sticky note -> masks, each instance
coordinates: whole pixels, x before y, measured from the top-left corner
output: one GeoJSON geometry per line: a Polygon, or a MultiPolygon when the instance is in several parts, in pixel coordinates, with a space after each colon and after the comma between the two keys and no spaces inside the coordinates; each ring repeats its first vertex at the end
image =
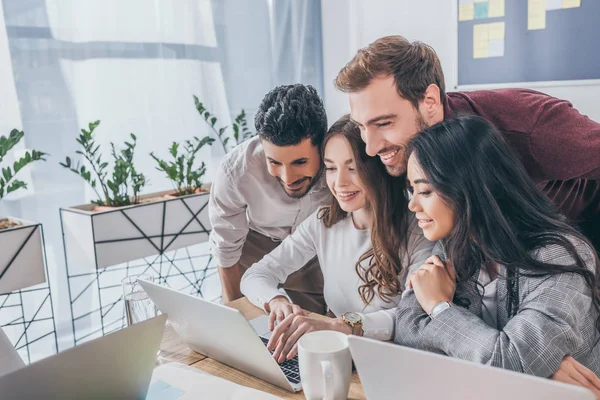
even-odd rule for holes
{"type": "Polygon", "coordinates": [[[546,5],[545,7],[547,11],[563,9],[563,0],[546,0],[546,5]]]}
{"type": "Polygon", "coordinates": [[[504,56],[504,49],[505,41],[506,40],[503,39],[499,40],[490,40],[488,43],[488,57],[499,57],[504,56]]]}
{"type": "Polygon", "coordinates": [[[489,3],[485,2],[476,2],[474,5],[474,18],[477,19],[484,19],[488,18],[488,15],[489,3]]]}
{"type": "Polygon", "coordinates": [[[476,4],[477,3],[486,3],[489,1],[487,0],[474,0],[476,4]]]}
{"type": "Polygon", "coordinates": [[[474,7],[473,3],[469,3],[471,4],[463,4],[459,6],[459,21],[464,21],[473,20],[474,18],[474,7]]]}
{"type": "Polygon", "coordinates": [[[545,7],[546,3],[545,0],[528,0],[528,30],[537,30],[546,28],[546,11],[545,7]]]}
{"type": "Polygon", "coordinates": [[[460,0],[459,3],[460,5],[467,4],[473,4],[474,0],[460,0]]]}
{"type": "Polygon", "coordinates": [[[504,40],[505,38],[505,22],[499,22],[495,23],[492,23],[488,24],[488,32],[489,40],[504,40]]]}
{"type": "Polygon", "coordinates": [[[505,16],[505,0],[490,0],[489,3],[488,17],[490,18],[503,17],[505,16]]]}
{"type": "Polygon", "coordinates": [[[581,5],[581,0],[562,0],[562,4],[563,8],[573,8],[580,7],[581,5]]]}
{"type": "Polygon", "coordinates": [[[489,24],[478,24],[474,25],[473,30],[474,42],[481,41],[488,41],[489,39],[489,24]]]}
{"type": "Polygon", "coordinates": [[[480,58],[488,58],[489,36],[489,29],[488,24],[478,24],[473,26],[473,56],[475,59],[480,58]]]}

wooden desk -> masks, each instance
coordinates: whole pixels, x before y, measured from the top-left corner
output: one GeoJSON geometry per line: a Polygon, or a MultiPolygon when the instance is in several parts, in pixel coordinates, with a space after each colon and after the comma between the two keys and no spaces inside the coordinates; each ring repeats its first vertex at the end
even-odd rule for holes
{"type": "MultiPolygon", "coordinates": [[[[179,362],[202,370],[209,373],[242,385],[263,391],[285,399],[303,399],[305,398],[302,392],[296,393],[292,393],[240,371],[220,363],[213,359],[209,358],[190,350],[173,329],[169,325],[166,329],[161,345],[161,350],[160,357],[157,363],[162,364],[170,362],[179,362]]],[[[260,309],[251,304],[245,297],[228,304],[228,306],[238,309],[248,319],[252,319],[265,313],[260,309]]],[[[358,375],[354,372],[351,380],[351,384],[348,399],[366,399],[358,375]]],[[[315,314],[310,315],[319,318],[326,318],[326,317],[315,314]]]]}

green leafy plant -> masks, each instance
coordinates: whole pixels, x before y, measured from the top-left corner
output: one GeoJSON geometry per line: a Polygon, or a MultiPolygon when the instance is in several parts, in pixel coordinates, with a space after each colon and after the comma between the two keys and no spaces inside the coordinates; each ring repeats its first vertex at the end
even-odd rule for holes
{"type": "MultiPolygon", "coordinates": [[[[33,162],[41,160],[46,161],[44,157],[48,154],[33,149],[31,152],[27,151],[24,155],[14,162],[11,169],[11,166],[2,167],[2,175],[0,178],[0,200],[6,195],[19,189],[27,189],[27,184],[20,180],[16,180],[15,177],[20,170],[27,165],[33,162]]],[[[2,164],[4,158],[23,137],[25,132],[14,129],[10,133],[8,137],[0,136],[0,164],[2,164]]]]}
{"type": "Polygon", "coordinates": [[[224,134],[229,126],[222,127],[218,129],[215,126],[217,122],[217,118],[199,101],[198,97],[194,95],[195,106],[200,115],[214,132],[221,145],[226,153],[233,147],[251,137],[257,135],[248,128],[246,112],[242,109],[240,113],[236,116],[232,125],[233,135],[231,136],[224,134]],[[227,146],[231,143],[229,141],[232,136],[236,144],[232,146],[227,146]]]}
{"type": "Polygon", "coordinates": [[[151,157],[158,163],[157,169],[166,173],[168,177],[173,183],[179,196],[193,194],[202,186],[202,178],[206,171],[206,165],[202,161],[199,167],[195,166],[196,155],[200,149],[206,145],[211,145],[216,139],[207,136],[202,139],[195,137],[191,140],[184,141],[182,154],[179,154],[180,143],[172,142],[169,152],[174,161],[166,161],[159,158],[150,152],[151,157]]]}
{"type": "Polygon", "coordinates": [[[137,137],[133,133],[129,134],[133,142],[125,142],[125,149],[119,149],[111,142],[111,155],[115,164],[109,179],[108,162],[102,160],[102,155],[99,151],[101,146],[94,141],[94,132],[101,121],[96,121],[88,124],[88,130],[82,129],[77,141],[81,146],[83,150],[77,150],[76,154],[82,155],[89,165],[88,167],[79,161],[74,165],[70,157],[66,157],[65,162],[60,164],[83,178],[95,191],[99,199],[92,204],[118,207],[139,203],[139,194],[147,182],[146,177],[135,169],[133,161],[137,137]],[[102,193],[98,192],[98,185],[102,193]],[[129,191],[131,188],[131,196],[129,191]]]}

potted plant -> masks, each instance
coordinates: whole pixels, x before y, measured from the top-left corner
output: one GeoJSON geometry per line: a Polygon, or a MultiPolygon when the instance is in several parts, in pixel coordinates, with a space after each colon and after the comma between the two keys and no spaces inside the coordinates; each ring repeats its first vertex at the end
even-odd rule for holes
{"type": "Polygon", "coordinates": [[[89,204],[60,209],[67,265],[90,266],[102,268],[207,241],[210,227],[207,204],[210,184],[202,184],[201,180],[206,171],[205,163],[195,166],[197,154],[202,147],[218,140],[226,153],[233,147],[230,138],[234,139],[235,145],[255,135],[248,127],[246,114],[243,109],[234,119],[231,136],[226,134],[228,126],[216,128],[217,118],[194,96],[196,109],[214,133],[217,139],[208,137],[184,141],[183,154],[179,154],[180,144],[174,143],[169,150],[174,161],[165,161],[151,154],[158,164],[158,169],[164,171],[173,183],[174,189],[142,196],[138,194],[147,182],[143,174],[137,172],[133,164],[136,136],[131,134],[132,142],[125,142],[124,150],[118,150],[111,143],[111,153],[115,167],[109,176],[108,162],[103,160],[99,147],[94,140],[94,132],[101,121],[90,123],[87,132],[84,128],[77,141],[83,148],[76,153],[86,162],[74,163],[68,156],[61,165],[82,177],[96,192],[98,199],[89,204]]]}
{"type": "Polygon", "coordinates": [[[256,133],[249,130],[247,122],[247,117],[245,112],[242,108],[241,113],[236,116],[232,125],[233,132],[232,136],[226,135],[227,126],[217,129],[215,127],[217,119],[211,112],[207,110],[203,103],[199,101],[198,97],[194,95],[195,107],[198,112],[215,134],[225,153],[226,153],[237,145],[250,138],[256,135],[256,133]],[[229,142],[233,136],[235,143],[232,147],[229,142]]]}
{"type": "MultiPolygon", "coordinates": [[[[136,136],[130,133],[131,141],[124,143],[124,148],[118,149],[114,144],[110,143],[110,153],[112,157],[113,171],[109,171],[109,163],[103,158],[101,150],[93,137],[101,121],[89,123],[88,130],[83,129],[77,141],[82,148],[76,152],[85,161],[74,163],[68,156],[61,165],[84,179],[96,192],[98,199],[89,204],[64,208],[60,210],[67,267],[79,267],[85,271],[94,268],[103,268],[185,247],[206,241],[208,237],[208,220],[206,200],[200,202],[186,196],[177,196],[173,190],[143,195],[139,194],[148,181],[134,166],[134,155],[136,144],[136,136]]],[[[185,192],[189,186],[201,178],[202,174],[187,167],[186,163],[195,161],[195,147],[204,145],[209,142],[204,140],[197,143],[190,141],[191,160],[184,157],[184,166],[177,174],[184,173],[181,189],[185,192]]],[[[165,162],[166,170],[171,171],[170,165],[165,162]]],[[[179,162],[176,155],[176,164],[179,169],[179,162]]]]}
{"type": "MultiPolygon", "coordinates": [[[[0,218],[0,294],[4,294],[46,282],[45,268],[41,224],[12,217],[0,218]]],[[[0,200],[4,199],[7,195],[21,189],[27,189],[27,184],[23,181],[16,178],[17,174],[26,166],[38,161],[44,161],[47,154],[36,150],[27,151],[11,165],[6,165],[5,158],[24,136],[24,132],[15,129],[10,132],[8,137],[0,136],[0,163],[2,174],[0,178],[0,200]]]]}
{"type": "Polygon", "coordinates": [[[139,193],[146,183],[145,175],[137,172],[133,160],[137,139],[133,133],[129,134],[133,142],[125,142],[125,148],[118,151],[113,142],[110,143],[114,167],[110,178],[107,170],[109,163],[102,160],[102,156],[99,145],[94,141],[94,132],[101,121],[96,121],[88,125],[89,130],[82,129],[77,141],[81,146],[82,150],[76,150],[77,154],[83,157],[88,166],[78,161],[75,165],[67,155],[65,162],[59,164],[80,176],[89,184],[98,196],[98,200],[93,200],[92,204],[97,207],[92,207],[91,211],[103,211],[109,208],[128,206],[134,204],[139,204],[140,200],[139,193]]]}
{"type": "Polygon", "coordinates": [[[207,136],[202,139],[195,137],[191,140],[184,141],[183,152],[179,154],[180,143],[172,142],[169,152],[173,160],[167,161],[159,158],[154,153],[150,153],[151,157],[157,162],[159,171],[165,172],[168,178],[173,184],[175,190],[174,195],[179,196],[189,195],[199,193],[207,190],[202,188],[202,179],[207,170],[204,161],[198,166],[195,165],[197,154],[205,145],[211,145],[216,140],[207,136]]]}

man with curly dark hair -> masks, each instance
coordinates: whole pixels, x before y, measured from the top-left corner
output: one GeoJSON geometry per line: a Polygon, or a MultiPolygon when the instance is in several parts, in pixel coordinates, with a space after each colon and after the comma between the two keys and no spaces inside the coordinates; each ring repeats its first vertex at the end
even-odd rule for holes
{"type": "MultiPolygon", "coordinates": [[[[254,124],[259,135],[237,146],[225,156],[215,176],[210,195],[209,212],[212,228],[210,239],[212,253],[216,260],[222,285],[222,302],[228,302],[241,297],[240,280],[245,270],[268,254],[304,220],[320,206],[329,203],[330,193],[321,175],[322,167],[320,148],[327,126],[326,114],[322,101],[313,87],[297,84],[276,87],[265,96],[258,109],[254,124]]],[[[306,266],[290,276],[283,286],[293,303],[307,310],[323,314],[326,310],[323,295],[323,277],[317,260],[313,259],[306,266]]]]}

